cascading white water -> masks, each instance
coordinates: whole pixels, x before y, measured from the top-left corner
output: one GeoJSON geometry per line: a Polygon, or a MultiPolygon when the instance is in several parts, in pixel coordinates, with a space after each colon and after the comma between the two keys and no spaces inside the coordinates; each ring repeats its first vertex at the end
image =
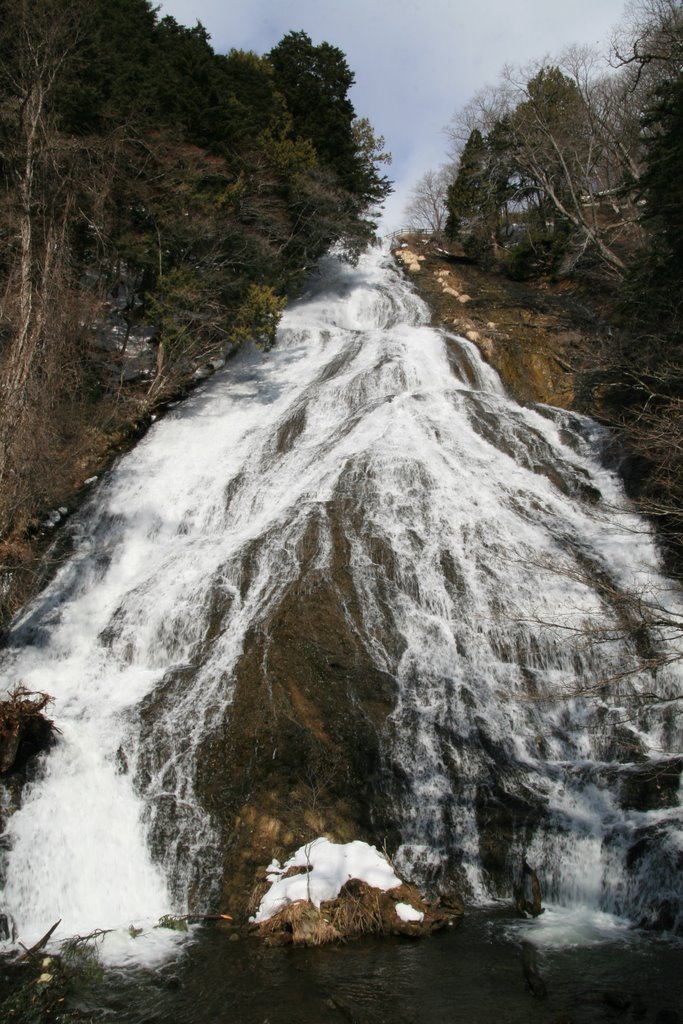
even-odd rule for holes
{"type": "MultiPolygon", "coordinates": [[[[425,326],[427,312],[386,254],[374,250],[354,269],[330,259],[308,295],[288,309],[273,352],[243,351],[228,369],[174,410],[111,472],[74,523],[75,553],[40,598],[19,617],[0,665],[3,686],[23,685],[54,694],[59,741],[9,821],[2,908],[11,913],[26,944],[61,916],[63,935],[184,910],[189,889],[208,888],[218,859],[212,822],[195,797],[196,750],[232,702],[235,669],[249,630],[264,619],[299,571],[300,544],[312,516],[321,523],[317,563],[325,571],[334,544],[328,511],[336,507],[350,551],[349,568],[363,616],[363,642],[376,665],[397,679],[399,698],[382,741],[386,758],[401,765],[409,785],[392,799],[403,837],[397,863],[418,880],[437,875],[444,862],[458,863],[475,897],[496,889],[482,868],[482,831],[495,801],[533,797],[539,819],[509,837],[511,859],[524,851],[549,878],[552,898],[636,916],[645,915],[654,883],[626,866],[629,843],[640,828],[658,879],[680,908],[680,809],[628,810],[613,796],[614,780],[579,769],[607,763],[606,745],[635,678],[590,700],[539,701],[616,675],[632,662],[628,642],[616,637],[596,648],[564,643],[565,632],[616,618],[590,573],[619,589],[663,586],[648,530],[626,509],[617,479],[598,461],[600,431],[587,420],[547,408],[522,408],[507,397],[496,375],[469,343],[425,326]],[[218,602],[223,616],[219,632],[210,625],[218,602]]],[[[653,715],[622,725],[643,760],[680,749],[680,737],[653,715]]],[[[658,685],[677,685],[675,663],[658,685]]]]}

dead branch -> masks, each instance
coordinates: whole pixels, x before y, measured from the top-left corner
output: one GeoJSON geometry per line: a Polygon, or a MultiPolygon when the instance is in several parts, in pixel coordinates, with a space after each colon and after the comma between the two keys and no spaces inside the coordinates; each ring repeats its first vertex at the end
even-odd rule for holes
{"type": "Polygon", "coordinates": [[[28,949],[21,944],[25,951],[17,958],[17,962],[23,961],[30,957],[44,948],[52,935],[61,922],[61,919],[60,919],[54,923],[41,939],[28,949]]]}

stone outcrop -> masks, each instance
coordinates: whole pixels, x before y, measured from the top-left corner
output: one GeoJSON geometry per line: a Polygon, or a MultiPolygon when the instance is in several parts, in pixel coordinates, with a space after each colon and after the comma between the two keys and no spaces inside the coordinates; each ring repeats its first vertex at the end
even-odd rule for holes
{"type": "Polygon", "coordinates": [[[463,909],[460,903],[449,904],[438,898],[432,901],[424,898],[416,887],[405,883],[391,890],[383,891],[357,879],[351,879],[342,888],[336,898],[322,902],[319,907],[308,901],[298,901],[287,906],[276,915],[255,927],[267,945],[318,945],[360,937],[364,935],[401,935],[414,938],[421,938],[456,922],[462,917],[463,909]],[[415,914],[408,915],[404,908],[410,908],[415,914]]]}
{"type": "Polygon", "coordinates": [[[419,255],[412,249],[408,247],[403,247],[396,250],[396,256],[410,272],[414,273],[420,271],[421,267],[421,263],[425,260],[424,254],[419,255]]]}
{"type": "Polygon", "coordinates": [[[577,385],[579,375],[600,343],[600,334],[610,329],[601,321],[599,310],[590,310],[579,285],[563,282],[517,282],[483,270],[464,257],[436,246],[428,239],[409,237],[395,252],[396,258],[410,273],[415,286],[432,311],[432,324],[454,332],[477,345],[485,359],[498,371],[507,387],[519,401],[547,404],[596,413],[594,409],[584,409],[577,385]]]}
{"type": "MultiPolygon", "coordinates": [[[[237,688],[223,728],[207,738],[199,757],[198,789],[201,801],[218,824],[221,836],[223,890],[221,908],[239,919],[255,912],[263,892],[258,882],[273,857],[284,858],[290,849],[322,833],[339,842],[386,839],[391,850],[399,843],[391,810],[383,796],[390,786],[381,754],[382,730],[396,700],[396,680],[376,668],[352,622],[360,613],[350,575],[348,543],[330,508],[334,549],[333,566],[325,573],[315,566],[321,538],[313,526],[302,544],[303,567],[299,579],[290,586],[256,633],[248,636],[235,675],[237,688]]],[[[221,629],[221,613],[217,608],[216,628],[221,629]]]]}

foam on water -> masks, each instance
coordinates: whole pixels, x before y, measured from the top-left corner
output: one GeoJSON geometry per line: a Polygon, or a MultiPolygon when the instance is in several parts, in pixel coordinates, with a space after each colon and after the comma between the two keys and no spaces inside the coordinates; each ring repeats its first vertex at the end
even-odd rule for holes
{"type": "Polygon", "coordinates": [[[528,941],[541,948],[563,948],[573,946],[583,947],[619,941],[639,942],[639,935],[629,920],[584,906],[575,906],[569,907],[548,905],[541,916],[532,920],[520,921],[508,928],[509,933],[522,941],[528,941]]]}

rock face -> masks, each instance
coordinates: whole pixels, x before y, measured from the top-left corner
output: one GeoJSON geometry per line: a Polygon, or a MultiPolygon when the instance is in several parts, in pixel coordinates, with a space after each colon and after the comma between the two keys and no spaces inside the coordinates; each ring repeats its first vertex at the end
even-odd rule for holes
{"type": "Polygon", "coordinates": [[[566,283],[559,285],[518,283],[486,272],[467,261],[435,247],[427,240],[412,239],[394,252],[397,260],[409,270],[415,287],[432,310],[434,323],[452,330],[476,344],[484,357],[500,374],[510,391],[522,402],[539,402],[570,409],[580,404],[575,388],[575,377],[586,360],[586,354],[600,344],[600,333],[608,329],[566,283]]]}
{"type": "MultiPolygon", "coordinates": [[[[54,724],[43,713],[52,700],[47,694],[38,693],[34,694],[18,688],[4,700],[0,700],[0,836],[5,829],[7,820],[21,804],[22,788],[26,780],[28,768],[34,755],[48,748],[54,739],[54,724]]],[[[11,929],[8,918],[0,912],[0,941],[8,937],[11,929]]]]}
{"type": "Polygon", "coordinates": [[[222,904],[229,912],[243,915],[256,909],[250,897],[256,880],[274,856],[281,859],[291,848],[323,832],[339,842],[386,835],[389,847],[396,838],[382,795],[388,786],[381,757],[381,729],[395,703],[395,681],[374,667],[353,623],[358,612],[349,573],[347,544],[340,530],[336,530],[333,574],[323,573],[314,566],[321,539],[313,526],[304,541],[304,570],[256,634],[248,637],[236,674],[237,684],[229,718],[222,730],[207,739],[200,754],[199,795],[221,829],[224,886],[222,904]]]}
{"type": "Polygon", "coordinates": [[[420,271],[422,262],[426,258],[422,255],[418,255],[413,249],[407,247],[396,250],[396,257],[402,262],[407,269],[413,273],[420,271]]]}

